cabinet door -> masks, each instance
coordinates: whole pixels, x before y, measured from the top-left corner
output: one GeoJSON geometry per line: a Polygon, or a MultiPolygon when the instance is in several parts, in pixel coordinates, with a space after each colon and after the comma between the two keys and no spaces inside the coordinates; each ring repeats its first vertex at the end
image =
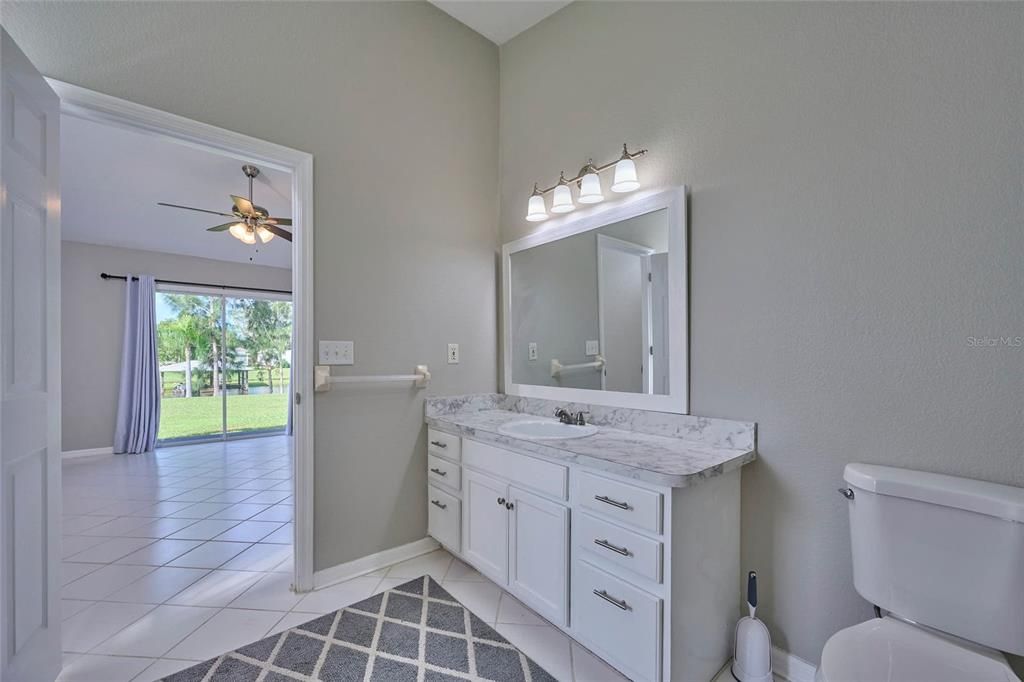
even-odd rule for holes
{"type": "Polygon", "coordinates": [[[506,585],[508,581],[508,522],[509,512],[507,508],[508,488],[507,484],[474,471],[467,470],[464,477],[463,552],[467,561],[485,575],[502,585],[506,585]]]}
{"type": "Polygon", "coordinates": [[[568,606],[569,528],[569,508],[512,486],[509,490],[510,501],[513,507],[510,521],[511,545],[509,586],[512,592],[539,613],[555,623],[565,625],[568,606]]]}

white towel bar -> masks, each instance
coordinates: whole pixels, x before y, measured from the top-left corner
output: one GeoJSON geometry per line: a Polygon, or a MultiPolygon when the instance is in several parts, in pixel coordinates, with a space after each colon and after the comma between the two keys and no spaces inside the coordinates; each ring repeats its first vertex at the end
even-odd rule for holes
{"type": "Polygon", "coordinates": [[[606,363],[605,359],[601,355],[597,355],[595,361],[584,363],[564,365],[557,359],[552,359],[550,366],[550,373],[552,377],[556,377],[565,372],[569,372],[590,369],[602,369],[606,363]]]}
{"type": "Polygon", "coordinates": [[[314,387],[316,392],[324,392],[330,390],[330,384],[356,384],[379,383],[414,382],[417,388],[426,387],[432,378],[427,365],[416,365],[415,374],[401,375],[336,376],[331,376],[331,365],[315,365],[315,380],[314,387]]]}

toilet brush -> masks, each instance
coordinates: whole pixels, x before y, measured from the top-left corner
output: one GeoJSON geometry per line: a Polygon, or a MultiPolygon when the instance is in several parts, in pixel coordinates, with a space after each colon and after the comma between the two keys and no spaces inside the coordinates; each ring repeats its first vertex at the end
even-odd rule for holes
{"type": "Polygon", "coordinates": [[[756,618],[757,594],[757,578],[754,570],[748,573],[747,590],[747,603],[749,615],[742,618],[737,622],[734,657],[731,669],[733,677],[740,682],[772,682],[771,647],[770,633],[764,623],[756,618]]]}

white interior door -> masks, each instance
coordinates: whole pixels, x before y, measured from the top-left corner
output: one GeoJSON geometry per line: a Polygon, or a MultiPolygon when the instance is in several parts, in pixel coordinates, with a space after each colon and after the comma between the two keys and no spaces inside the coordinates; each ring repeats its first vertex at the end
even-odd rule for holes
{"type": "Polygon", "coordinates": [[[60,328],[59,324],[60,248],[58,163],[59,99],[4,30],[0,29],[0,118],[2,122],[2,162],[0,166],[0,306],[2,313],[0,328],[0,446],[2,537],[0,632],[0,677],[4,680],[54,680],[61,668],[59,603],[60,531],[60,328]]]}
{"type": "Polygon", "coordinates": [[[653,249],[605,235],[597,235],[598,303],[599,346],[606,363],[604,368],[602,388],[611,391],[638,393],[649,393],[645,372],[649,364],[647,285],[648,262],[653,249]]]}
{"type": "Polygon", "coordinates": [[[669,321],[668,253],[661,253],[650,256],[650,290],[649,294],[650,304],[650,347],[651,367],[649,373],[652,393],[656,395],[668,395],[670,386],[669,321]]]}

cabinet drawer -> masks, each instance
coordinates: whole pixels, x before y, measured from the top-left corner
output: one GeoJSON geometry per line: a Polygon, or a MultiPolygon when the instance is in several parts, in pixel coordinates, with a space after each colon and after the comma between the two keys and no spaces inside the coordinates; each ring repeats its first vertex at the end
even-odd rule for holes
{"type": "Polygon", "coordinates": [[[428,453],[428,479],[431,483],[445,486],[454,490],[460,490],[461,469],[460,465],[452,463],[428,453]]]}
{"type": "Polygon", "coordinates": [[[608,479],[585,472],[579,472],[578,480],[579,504],[589,510],[624,523],[655,533],[660,533],[662,529],[662,496],[659,492],[608,479]]]}
{"type": "Polygon", "coordinates": [[[662,576],[662,543],[607,522],[585,513],[576,514],[575,537],[578,547],[650,580],[661,582],[662,576]]]}
{"type": "Polygon", "coordinates": [[[461,553],[460,535],[461,525],[461,504],[459,499],[444,491],[432,485],[428,485],[428,533],[443,545],[456,552],[461,553]]]}
{"type": "Polygon", "coordinates": [[[584,638],[634,679],[653,680],[658,678],[662,635],[662,600],[578,559],[575,564],[572,586],[572,623],[584,638]]]}
{"type": "Polygon", "coordinates": [[[500,448],[467,439],[463,446],[466,464],[488,473],[556,498],[564,500],[568,498],[568,470],[566,466],[558,465],[538,458],[522,455],[500,448]]]}
{"type": "Polygon", "coordinates": [[[460,461],[461,457],[461,438],[432,428],[428,428],[428,451],[455,461],[460,461]]]}

